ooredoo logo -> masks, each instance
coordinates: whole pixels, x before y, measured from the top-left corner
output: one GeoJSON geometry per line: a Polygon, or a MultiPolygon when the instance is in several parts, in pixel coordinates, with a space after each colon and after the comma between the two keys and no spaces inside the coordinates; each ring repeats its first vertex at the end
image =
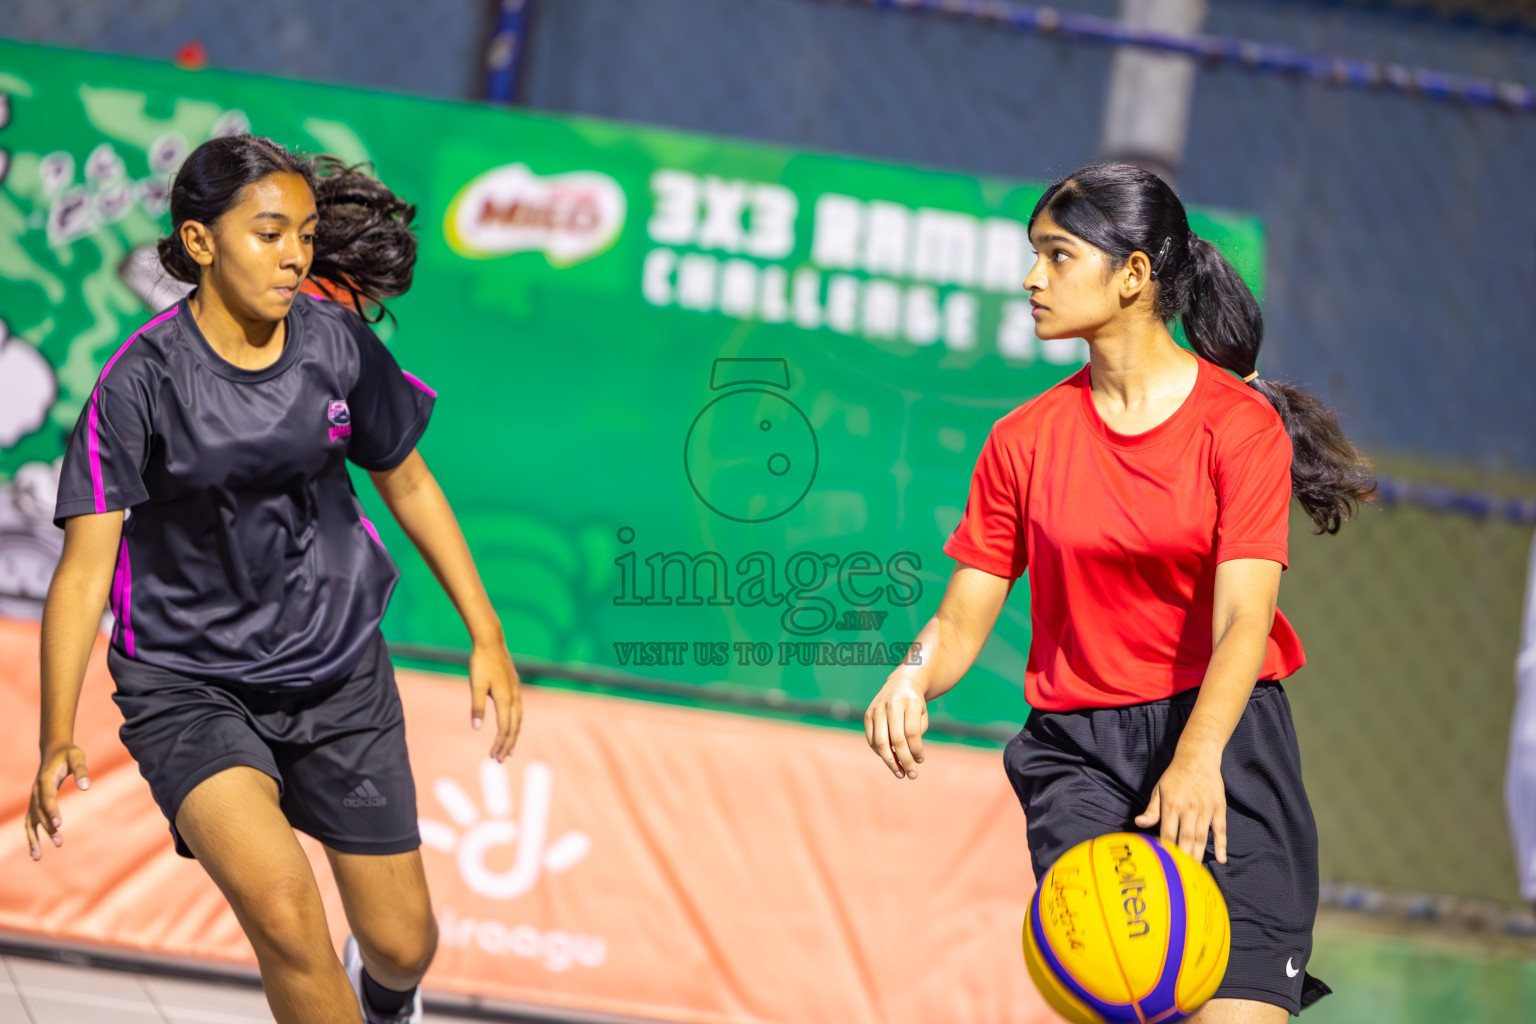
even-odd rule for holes
{"type": "Polygon", "coordinates": [[[454,824],[421,817],[418,822],[423,845],[453,855],[462,880],[477,894],[493,900],[511,900],[531,890],[545,870],[562,874],[587,857],[592,845],[587,833],[572,829],[550,842],[548,830],[554,780],[552,769],[544,762],[532,761],[524,768],[522,792],[515,821],[511,785],[504,767],[490,758],[479,764],[480,798],[478,804],[455,778],[444,776],[435,780],[432,789],[437,800],[454,824]],[[490,866],[492,852],[516,844],[509,868],[497,871],[490,866]]]}
{"type": "Polygon", "coordinates": [[[618,183],[604,174],[584,170],[542,177],[520,163],[484,172],[464,186],[449,205],[444,224],[446,240],[457,253],[472,258],[490,258],[525,251],[542,251],[552,266],[562,267],[588,260],[607,250],[616,240],[624,224],[627,198],[618,183]]]}

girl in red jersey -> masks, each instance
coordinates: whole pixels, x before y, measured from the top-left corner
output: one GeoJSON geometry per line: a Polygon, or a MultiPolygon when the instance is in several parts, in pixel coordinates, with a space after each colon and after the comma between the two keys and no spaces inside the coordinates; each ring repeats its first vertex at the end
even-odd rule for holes
{"type": "Polygon", "coordinates": [[[1317,842],[1287,700],[1279,682],[1305,663],[1301,643],[1276,605],[1293,493],[1321,532],[1333,533],[1374,490],[1364,463],[1323,404],[1292,387],[1256,378],[1263,319],[1253,294],[1213,245],[1191,233],[1181,201],[1159,177],[1132,165],[1099,163],[1052,184],[1034,209],[1028,231],[1038,257],[1026,280],[1039,338],[1087,338],[1090,365],[996,422],[977,462],[963,519],[944,548],[958,562],[938,611],[917,637],[927,657],[894,670],[865,715],[866,739],[898,778],[916,778],[930,701],[951,689],[974,662],[1018,576],[1030,572],[1032,640],[1024,686],[1032,713],[1005,753],[1005,767],[1023,806],[1037,881],[1061,854],[1084,840],[1117,830],[1152,829],[1199,860],[1207,855],[1232,917],[1232,958],[1217,995],[1193,1018],[1203,1024],[1282,1021],[1329,991],[1306,971],[1318,893],[1317,842]],[[1179,316],[1195,353],[1177,346],[1166,325],[1179,316]]]}

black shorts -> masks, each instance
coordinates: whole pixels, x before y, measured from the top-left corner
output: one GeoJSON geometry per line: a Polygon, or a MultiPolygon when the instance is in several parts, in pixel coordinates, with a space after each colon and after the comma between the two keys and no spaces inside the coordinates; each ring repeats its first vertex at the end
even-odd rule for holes
{"type": "MultiPolygon", "coordinates": [[[[1330,990],[1306,972],[1319,893],[1317,830],[1302,781],[1299,752],[1287,697],[1278,682],[1259,682],[1223,754],[1221,769],[1227,796],[1227,864],[1216,863],[1211,839],[1204,858],[1224,896],[1231,918],[1231,954],[1226,975],[1214,998],[1247,999],[1283,1006],[1294,1015],[1330,990]]],[[[1139,831],[1132,819],[1145,810],[1152,790],[1169,764],[1199,692],[1197,688],[1165,700],[1114,708],[1058,712],[1031,711],[1023,730],[1005,747],[1005,769],[1026,813],[1028,840],[1037,882],[1059,857],[1080,842],[1114,831],[1139,831]]]]}
{"type": "Polygon", "coordinates": [[[341,853],[394,854],[419,848],[415,788],[406,748],[403,711],[383,636],[376,636],[350,677],[339,682],[286,693],[249,692],[168,672],[109,651],[108,665],[117,687],[114,699],[126,719],[119,735],[138,765],[169,825],[179,855],[194,856],[176,832],[175,819],[182,801],[201,781],[235,766],[248,766],[268,774],[279,786],[281,807],[292,826],[341,853]]]}

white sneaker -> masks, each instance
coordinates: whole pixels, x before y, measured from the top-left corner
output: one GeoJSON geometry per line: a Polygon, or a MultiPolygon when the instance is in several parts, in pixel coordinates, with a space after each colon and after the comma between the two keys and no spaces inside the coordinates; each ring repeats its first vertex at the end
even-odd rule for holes
{"type": "Polygon", "coordinates": [[[344,969],[358,999],[365,1024],[423,1024],[422,998],[419,985],[416,990],[411,1005],[386,1018],[372,1011],[364,998],[362,983],[363,963],[355,937],[349,934],[344,947],[343,960],[344,969]]]}

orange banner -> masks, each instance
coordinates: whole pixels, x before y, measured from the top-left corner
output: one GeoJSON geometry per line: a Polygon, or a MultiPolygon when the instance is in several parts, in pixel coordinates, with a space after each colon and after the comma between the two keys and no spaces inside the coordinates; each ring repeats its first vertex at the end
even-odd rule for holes
{"type": "MultiPolygon", "coordinates": [[[[1020,952],[1020,926],[1033,888],[1022,817],[996,753],[932,743],[919,781],[896,782],[853,732],[530,687],[522,738],[505,766],[484,758],[490,736],[469,730],[467,689],[462,679],[401,671],[399,677],[418,792],[425,859],[442,936],[427,988],[565,1008],[700,1024],[945,1022],[1030,1024],[1056,1021],[1028,980],[1020,952]]],[[[93,773],[88,793],[66,783],[62,799],[65,844],[32,863],[22,837],[27,791],[37,766],[38,632],[35,624],[0,620],[0,710],[10,735],[0,752],[0,930],[175,956],[253,964],[252,952],[221,896],[196,863],[175,856],[164,821],[116,734],[120,722],[99,641],[87,677],[76,731],[93,773]]],[[[338,942],[347,927],[319,845],[305,838],[338,942]]]]}

